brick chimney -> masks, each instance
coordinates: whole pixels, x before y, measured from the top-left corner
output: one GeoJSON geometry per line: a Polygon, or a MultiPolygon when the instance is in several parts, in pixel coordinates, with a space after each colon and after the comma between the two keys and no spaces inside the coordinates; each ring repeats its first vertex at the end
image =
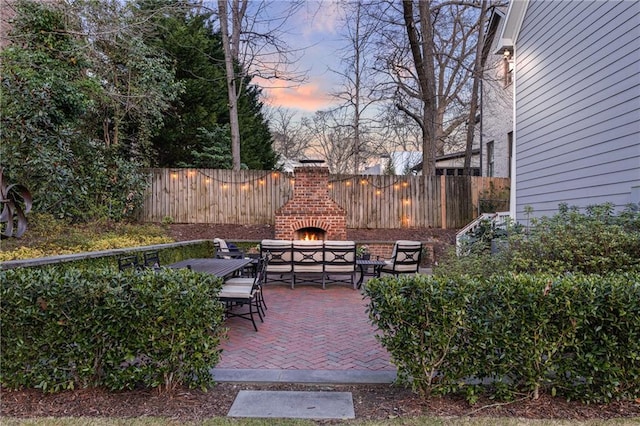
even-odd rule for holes
{"type": "Polygon", "coordinates": [[[346,212],[328,194],[329,176],[329,168],[320,166],[302,166],[294,169],[294,184],[293,197],[275,212],[275,239],[300,239],[299,232],[304,229],[315,228],[324,231],[324,239],[331,240],[346,240],[346,212]]]}

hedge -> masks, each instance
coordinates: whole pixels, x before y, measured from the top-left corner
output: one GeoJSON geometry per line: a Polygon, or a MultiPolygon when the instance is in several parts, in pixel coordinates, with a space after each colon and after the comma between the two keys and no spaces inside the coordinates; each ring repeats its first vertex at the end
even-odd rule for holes
{"type": "Polygon", "coordinates": [[[471,402],[482,392],[493,398],[507,400],[524,393],[537,397],[541,391],[590,403],[640,398],[640,273],[624,273],[603,275],[565,275],[561,276],[516,274],[480,279],[460,277],[441,278],[422,275],[373,279],[368,282],[365,291],[370,300],[368,309],[370,320],[380,331],[379,340],[389,352],[399,371],[399,379],[412,385],[415,390],[425,393],[463,393],[471,402]]]}
{"type": "Polygon", "coordinates": [[[66,268],[23,268],[1,271],[0,313],[2,348],[0,352],[0,383],[7,388],[37,388],[50,392],[81,387],[102,386],[114,390],[138,387],[168,389],[181,385],[207,387],[214,383],[209,370],[219,362],[220,340],[225,330],[222,326],[223,308],[216,298],[222,283],[219,278],[186,270],[163,269],[157,273],[150,271],[135,273],[114,272],[112,267],[88,269],[66,268]]]}

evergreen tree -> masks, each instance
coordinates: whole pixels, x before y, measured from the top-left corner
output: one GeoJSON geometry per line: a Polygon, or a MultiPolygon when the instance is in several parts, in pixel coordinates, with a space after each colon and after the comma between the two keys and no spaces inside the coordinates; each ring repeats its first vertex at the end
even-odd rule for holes
{"type": "MultiPolygon", "coordinates": [[[[226,162],[225,155],[231,155],[230,134],[225,135],[224,131],[229,132],[229,115],[224,68],[224,57],[220,35],[212,27],[212,13],[189,7],[174,7],[171,12],[155,18],[156,32],[150,42],[162,48],[172,60],[175,71],[175,78],[183,84],[185,89],[165,119],[165,127],[152,141],[157,154],[156,164],[161,167],[204,167],[221,168],[226,162]]],[[[241,152],[243,166],[252,169],[273,169],[277,163],[267,122],[262,113],[262,104],[259,100],[260,90],[247,81],[239,100],[239,112],[243,144],[241,152]]],[[[140,8],[154,10],[167,1],[162,0],[140,1],[140,8]]]]}

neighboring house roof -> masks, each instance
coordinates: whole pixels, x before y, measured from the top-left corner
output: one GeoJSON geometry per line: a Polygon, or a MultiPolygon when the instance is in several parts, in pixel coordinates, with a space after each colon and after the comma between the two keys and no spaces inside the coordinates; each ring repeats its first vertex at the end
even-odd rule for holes
{"type": "Polygon", "coordinates": [[[485,38],[483,48],[481,62],[482,67],[485,67],[486,62],[489,55],[496,52],[491,52],[491,47],[495,39],[501,23],[504,20],[505,14],[501,7],[492,7],[489,20],[485,34],[485,38]]]}
{"type": "MultiPolygon", "coordinates": [[[[452,167],[449,161],[453,160],[464,159],[465,155],[465,151],[460,151],[462,152],[458,152],[441,155],[436,157],[436,169],[443,167],[445,168],[452,167]]],[[[472,159],[478,157],[481,151],[480,148],[476,148],[471,151],[472,159]]],[[[411,168],[412,171],[417,172],[422,170],[422,161],[421,161],[411,168]]],[[[477,167],[472,164],[472,168],[477,167]]]]}
{"type": "MultiPolygon", "coordinates": [[[[452,159],[463,158],[465,157],[465,153],[466,152],[462,151],[460,152],[452,153],[443,155],[436,157],[436,166],[438,161],[448,160],[452,159]]],[[[472,150],[471,154],[474,155],[478,155],[481,149],[477,148],[472,150]]]]}
{"type": "Polygon", "coordinates": [[[285,158],[281,158],[277,165],[279,167],[281,167],[284,172],[293,172],[295,168],[300,166],[302,164],[298,160],[294,160],[285,158]]]}

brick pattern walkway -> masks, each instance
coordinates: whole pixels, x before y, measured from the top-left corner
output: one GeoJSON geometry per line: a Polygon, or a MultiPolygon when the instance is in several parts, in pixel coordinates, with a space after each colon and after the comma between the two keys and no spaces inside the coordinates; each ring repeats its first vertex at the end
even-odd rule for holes
{"type": "Polygon", "coordinates": [[[299,285],[293,290],[283,285],[267,285],[264,290],[265,300],[268,307],[264,323],[258,323],[259,332],[255,332],[250,322],[239,318],[230,318],[224,324],[229,328],[228,339],[222,343],[222,357],[217,369],[273,369],[296,370],[337,370],[394,371],[395,367],[389,361],[389,355],[375,338],[375,329],[369,322],[366,311],[366,303],[360,291],[341,285],[328,285],[324,291],[317,285],[299,285]]]}

